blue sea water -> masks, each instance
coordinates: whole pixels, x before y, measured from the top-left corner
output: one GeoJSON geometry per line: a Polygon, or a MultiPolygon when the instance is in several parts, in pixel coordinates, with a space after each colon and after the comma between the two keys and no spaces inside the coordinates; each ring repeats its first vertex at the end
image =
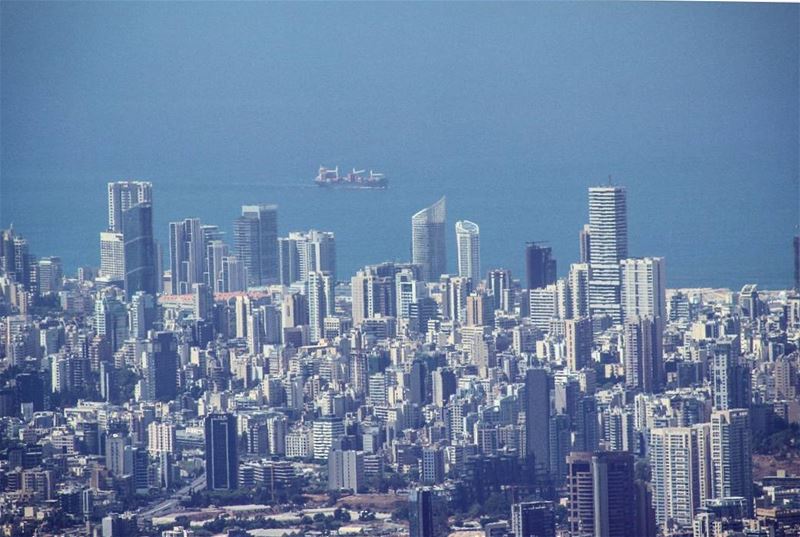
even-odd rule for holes
{"type": "Polygon", "coordinates": [[[578,256],[577,232],[587,220],[587,186],[612,180],[628,187],[630,254],[663,255],[667,258],[668,286],[740,286],[748,281],[779,289],[792,281],[791,238],[798,224],[800,11],[799,5],[675,3],[1,3],[0,8],[0,227],[13,223],[38,255],[60,255],[69,269],[98,263],[98,233],[106,226],[106,181],[133,177],[154,182],[157,237],[166,244],[168,221],[194,216],[229,230],[241,203],[278,203],[280,232],[312,228],[336,231],[340,279],[367,263],[410,257],[410,215],[443,195],[447,195],[451,269],[455,269],[453,225],[462,218],[481,225],[483,268],[505,266],[521,277],[524,241],[550,241],[562,274],[578,256]],[[317,189],[311,182],[319,165],[375,168],[387,174],[392,186],[386,191],[317,189]]]}

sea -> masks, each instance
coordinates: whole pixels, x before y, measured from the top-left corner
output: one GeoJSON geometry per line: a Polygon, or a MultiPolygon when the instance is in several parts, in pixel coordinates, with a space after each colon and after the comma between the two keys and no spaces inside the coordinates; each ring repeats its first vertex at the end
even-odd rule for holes
{"type": "Polygon", "coordinates": [[[630,255],[666,257],[668,287],[786,288],[792,281],[792,240],[800,221],[800,77],[800,4],[693,3],[455,3],[215,3],[0,3],[0,227],[12,226],[28,239],[36,256],[60,255],[68,272],[99,263],[99,235],[107,223],[106,182],[125,178],[153,181],[156,238],[166,247],[169,222],[193,216],[224,228],[232,244],[232,224],[242,204],[277,203],[280,234],[311,228],[336,232],[339,279],[346,279],[364,264],[410,259],[411,215],[444,195],[447,199],[449,267],[456,271],[454,223],[464,218],[480,225],[482,270],[503,267],[522,278],[524,242],[534,240],[550,244],[562,276],[578,258],[578,232],[588,220],[588,186],[612,183],[627,187],[630,255]],[[390,180],[387,190],[323,189],[312,183],[320,165],[383,171],[390,180]]]}

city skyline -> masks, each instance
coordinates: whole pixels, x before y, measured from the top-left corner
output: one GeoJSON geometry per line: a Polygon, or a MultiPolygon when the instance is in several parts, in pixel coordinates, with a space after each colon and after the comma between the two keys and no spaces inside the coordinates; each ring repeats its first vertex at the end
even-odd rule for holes
{"type": "Polygon", "coordinates": [[[286,537],[295,535],[394,537],[799,537],[800,521],[800,3],[692,2],[29,2],[0,0],[0,534],[19,537],[286,537]]]}
{"type": "MultiPolygon", "coordinates": [[[[788,285],[786,239],[798,224],[797,53],[793,6],[642,4],[527,4],[500,10],[475,3],[455,15],[432,5],[403,6],[398,24],[388,25],[392,7],[376,5],[364,10],[341,3],[316,9],[306,6],[227,11],[211,4],[187,16],[197,24],[176,33],[169,21],[181,19],[180,10],[168,5],[141,7],[4,5],[3,47],[4,83],[0,222],[14,225],[73,270],[89,253],[86,236],[104,227],[105,205],[100,194],[108,181],[130,177],[154,181],[163,201],[156,209],[156,237],[165,246],[167,223],[191,216],[229,228],[239,203],[272,202],[283,207],[282,229],[324,228],[339,235],[344,271],[352,274],[360,264],[406,256],[403,221],[424,204],[446,193],[451,215],[476,221],[482,228],[484,261],[492,265],[504,263],[503,241],[551,240],[556,258],[568,262],[578,258],[573,227],[584,223],[583,191],[610,175],[629,188],[632,251],[669,258],[678,285],[739,287],[758,278],[767,289],[788,285]],[[386,191],[327,191],[313,187],[313,175],[324,162],[362,163],[385,172],[392,183],[386,191]],[[376,46],[368,49],[353,35],[327,48],[314,38],[313,28],[348,25],[356,19],[376,46]],[[487,28],[497,41],[496,47],[479,47],[464,57],[460,44],[479,45],[469,28],[487,28]],[[358,77],[342,81],[350,57],[365,57],[358,77]],[[380,240],[365,250],[359,242],[360,225],[367,225],[380,240]],[[51,94],[36,83],[30,67],[59,83],[51,94]],[[520,225],[505,229],[494,221],[499,210],[520,225]],[[752,219],[732,217],[745,195],[752,219]],[[320,58],[312,64],[293,61],[292,49],[320,58]],[[85,58],[70,72],[59,68],[74,57],[85,58]],[[457,17],[442,40],[439,22],[457,17]],[[118,70],[114,57],[127,57],[130,69],[118,70]],[[52,28],[74,27],[81,40],[52,28]],[[367,91],[356,79],[382,81],[367,91]],[[579,30],[575,24],[588,16],[594,23],[579,30]],[[103,55],[92,51],[93,42],[104,42],[103,55]],[[192,98],[184,102],[182,88],[193,88],[192,98]],[[311,84],[318,79],[337,80],[336,85],[311,84]],[[401,40],[410,31],[419,37],[412,43],[401,40]],[[83,215],[64,227],[66,215],[83,215]],[[118,103],[140,103],[135,112],[118,103]],[[294,65],[290,77],[280,65],[294,65]]],[[[455,260],[452,240],[447,255],[455,260]]]]}

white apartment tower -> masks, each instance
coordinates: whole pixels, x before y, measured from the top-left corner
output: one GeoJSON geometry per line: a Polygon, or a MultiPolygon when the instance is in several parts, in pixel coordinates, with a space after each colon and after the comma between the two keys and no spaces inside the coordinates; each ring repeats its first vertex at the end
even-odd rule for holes
{"type": "Polygon", "coordinates": [[[480,231],[478,225],[470,221],[463,220],[457,222],[455,226],[457,243],[458,271],[459,276],[471,278],[474,287],[480,282],[480,231]]]}
{"type": "Polygon", "coordinates": [[[620,261],[628,257],[628,241],[626,191],[623,186],[595,186],[589,189],[589,220],[591,243],[589,265],[589,307],[591,317],[607,315],[617,324],[622,321],[621,298],[620,261]]]}
{"type": "Polygon", "coordinates": [[[623,320],[634,317],[645,317],[666,319],[666,303],[665,262],[663,257],[647,257],[624,259],[620,262],[621,273],[621,296],[623,320]]]}

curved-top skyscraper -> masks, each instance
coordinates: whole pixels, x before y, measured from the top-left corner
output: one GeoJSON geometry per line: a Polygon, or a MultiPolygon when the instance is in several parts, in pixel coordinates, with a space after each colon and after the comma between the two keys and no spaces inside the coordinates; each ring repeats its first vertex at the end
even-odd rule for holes
{"type": "Polygon", "coordinates": [[[436,281],[443,274],[447,272],[445,230],[446,211],[445,200],[444,196],[429,207],[421,210],[412,216],[412,262],[421,266],[422,278],[426,281],[436,281]]]}
{"type": "Polygon", "coordinates": [[[455,227],[456,233],[458,270],[459,276],[470,277],[474,288],[480,281],[480,233],[479,226],[475,223],[467,220],[457,221],[455,227]]]}

